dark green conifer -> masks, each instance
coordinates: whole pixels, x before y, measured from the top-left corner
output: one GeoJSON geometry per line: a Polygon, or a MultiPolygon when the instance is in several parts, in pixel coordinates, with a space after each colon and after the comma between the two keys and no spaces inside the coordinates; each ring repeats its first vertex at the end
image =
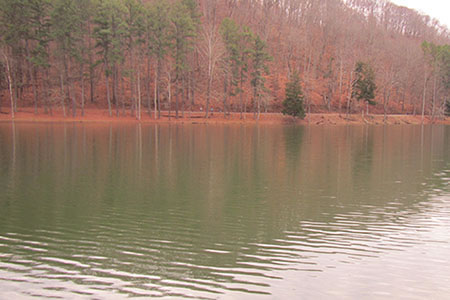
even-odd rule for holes
{"type": "Polygon", "coordinates": [[[285,99],[283,102],[283,108],[282,112],[283,114],[304,119],[305,115],[304,107],[303,106],[304,98],[301,87],[300,83],[300,79],[297,73],[294,73],[290,81],[286,85],[285,93],[286,93],[285,99]]]}

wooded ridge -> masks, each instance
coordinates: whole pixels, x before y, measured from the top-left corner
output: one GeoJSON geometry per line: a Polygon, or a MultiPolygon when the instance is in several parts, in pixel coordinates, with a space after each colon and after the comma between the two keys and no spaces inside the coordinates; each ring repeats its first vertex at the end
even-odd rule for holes
{"type": "Polygon", "coordinates": [[[298,74],[304,98],[305,112],[337,112],[341,113],[366,112],[429,115],[431,119],[440,118],[450,111],[450,30],[436,20],[405,7],[398,6],[386,0],[164,0],[0,0],[0,108],[8,107],[12,115],[21,107],[34,107],[35,113],[51,114],[54,109],[62,109],[64,116],[84,115],[85,108],[107,108],[109,117],[130,114],[140,120],[145,112],[157,120],[165,110],[176,118],[184,116],[186,111],[203,111],[206,118],[210,112],[239,112],[242,116],[251,111],[257,120],[262,112],[282,112],[286,83],[298,74]]]}

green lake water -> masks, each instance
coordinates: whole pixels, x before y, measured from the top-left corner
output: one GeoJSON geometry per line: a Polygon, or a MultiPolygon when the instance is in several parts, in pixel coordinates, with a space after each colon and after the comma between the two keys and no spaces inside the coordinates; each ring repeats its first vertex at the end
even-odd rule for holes
{"type": "Polygon", "coordinates": [[[0,299],[27,299],[33,297],[75,299],[118,299],[130,297],[156,298],[233,299],[450,299],[450,126],[360,126],[312,127],[237,125],[136,125],[0,123],[0,299]]]}

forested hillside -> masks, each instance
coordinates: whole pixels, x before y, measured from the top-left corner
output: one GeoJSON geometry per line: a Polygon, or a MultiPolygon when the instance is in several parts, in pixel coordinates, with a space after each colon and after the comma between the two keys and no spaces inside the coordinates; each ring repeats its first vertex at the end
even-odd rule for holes
{"type": "Polygon", "coordinates": [[[293,74],[299,75],[305,100],[305,112],[357,112],[368,109],[377,113],[429,114],[435,117],[444,115],[450,92],[450,31],[437,21],[408,8],[398,6],[384,0],[150,0],[0,0],[0,107],[9,107],[12,112],[23,107],[33,106],[35,110],[50,114],[56,109],[73,116],[83,114],[86,107],[108,108],[110,116],[131,114],[139,119],[145,112],[158,119],[162,111],[173,111],[174,116],[181,117],[185,111],[204,110],[206,118],[209,111],[246,112],[280,112],[285,95],[285,86],[293,74]],[[357,66],[370,69],[375,89],[373,100],[360,102],[354,87],[362,76],[357,66]]]}

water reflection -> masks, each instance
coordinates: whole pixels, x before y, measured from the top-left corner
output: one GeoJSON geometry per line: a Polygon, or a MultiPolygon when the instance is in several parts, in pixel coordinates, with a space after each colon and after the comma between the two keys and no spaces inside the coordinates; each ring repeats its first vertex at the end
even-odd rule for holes
{"type": "Polygon", "coordinates": [[[0,297],[26,295],[99,298],[126,296],[217,298],[293,298],[302,295],[306,298],[331,297],[435,297],[450,295],[447,280],[450,269],[447,259],[450,239],[445,233],[449,227],[450,127],[309,127],[134,125],[128,126],[73,124],[0,124],[0,189],[5,191],[0,197],[0,297]]]}

